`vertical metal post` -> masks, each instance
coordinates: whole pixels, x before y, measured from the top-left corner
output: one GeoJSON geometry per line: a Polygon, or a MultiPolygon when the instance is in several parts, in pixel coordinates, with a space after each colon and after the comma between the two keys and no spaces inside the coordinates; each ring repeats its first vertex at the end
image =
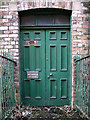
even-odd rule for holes
{"type": "Polygon", "coordinates": [[[13,100],[14,104],[12,105],[15,105],[15,90],[14,77],[14,63],[12,63],[12,68],[13,68],[12,72],[13,76],[13,100]]]}
{"type": "MultiPolygon", "coordinates": [[[[4,61],[2,57],[2,62],[1,67],[2,65],[1,69],[2,67],[1,74],[1,80],[2,78],[1,83],[2,81],[1,86],[1,98],[2,96],[1,100],[2,110],[2,119],[3,117],[3,109],[4,111],[3,104],[3,66],[4,62],[3,64],[4,61]]],[[[5,56],[3,55],[4,51],[2,51],[2,56],[5,56]]]]}
{"type": "MultiPolygon", "coordinates": [[[[0,65],[1,63],[0,68],[0,119],[2,115],[2,103],[1,105],[2,99],[2,58],[0,58],[0,65]]],[[[2,50],[0,54],[2,55],[2,50]]]]}
{"type": "Polygon", "coordinates": [[[87,54],[83,56],[80,57],[82,58],[76,59],[76,106],[83,114],[83,116],[90,117],[90,51],[88,56],[88,54],[87,54]]]}
{"type": "Polygon", "coordinates": [[[5,119],[6,114],[8,117],[8,112],[9,114],[12,110],[15,104],[15,98],[14,93],[15,95],[14,89],[15,91],[14,82],[14,63],[16,62],[14,62],[12,57],[8,56],[7,56],[6,52],[2,51],[4,52],[1,52],[0,59],[0,120],[3,119],[5,119]]]}
{"type": "MultiPolygon", "coordinates": [[[[89,90],[88,103],[88,115],[90,118],[90,57],[89,57],[89,61],[88,66],[89,64],[88,69],[88,77],[89,79],[88,78],[89,82],[89,90]]],[[[90,49],[89,51],[89,55],[90,55],[90,49]]]]}

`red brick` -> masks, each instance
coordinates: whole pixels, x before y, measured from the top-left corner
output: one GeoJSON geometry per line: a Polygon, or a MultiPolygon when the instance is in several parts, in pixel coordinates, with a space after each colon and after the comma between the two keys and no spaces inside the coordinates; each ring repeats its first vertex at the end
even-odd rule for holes
{"type": "Polygon", "coordinates": [[[10,52],[18,52],[18,49],[10,49],[10,52]]]}
{"type": "Polygon", "coordinates": [[[4,23],[4,27],[6,24],[6,26],[10,26],[10,23],[4,23]]]}
{"type": "Polygon", "coordinates": [[[8,22],[8,19],[2,19],[2,22],[8,22]]]}
{"type": "Polygon", "coordinates": [[[15,15],[16,14],[17,15],[19,13],[15,12],[9,12],[10,15],[15,15]]]}
{"type": "Polygon", "coordinates": [[[88,28],[88,25],[83,25],[83,28],[88,28]]]}
{"type": "Polygon", "coordinates": [[[73,48],[71,49],[73,50],[77,50],[75,51],[80,50],[83,48],[75,47],[73,48]]]}
{"type": "Polygon", "coordinates": [[[1,12],[0,15],[8,15],[8,12],[1,12]]]}
{"type": "Polygon", "coordinates": [[[76,20],[79,21],[77,20],[82,21],[82,17],[72,17],[72,20],[76,20]]]}
{"type": "Polygon", "coordinates": [[[11,20],[12,16],[13,15],[5,15],[4,18],[8,18],[9,19],[10,18],[11,20]]]}
{"type": "Polygon", "coordinates": [[[3,32],[9,34],[13,32],[10,30],[6,31],[3,32]]]}
{"type": "Polygon", "coordinates": [[[82,36],[79,38],[83,39],[87,39],[87,36],[82,36]]]}
{"type": "Polygon", "coordinates": [[[82,28],[77,28],[77,31],[84,32],[86,30],[82,28]]]}

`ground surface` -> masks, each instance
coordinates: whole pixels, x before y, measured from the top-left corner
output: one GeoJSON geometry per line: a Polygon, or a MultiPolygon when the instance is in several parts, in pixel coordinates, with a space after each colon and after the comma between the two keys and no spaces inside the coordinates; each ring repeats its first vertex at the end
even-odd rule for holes
{"type": "Polygon", "coordinates": [[[76,111],[71,109],[70,107],[66,105],[67,106],[61,107],[35,107],[27,106],[23,106],[19,107],[21,106],[16,106],[10,118],[12,120],[34,120],[32,119],[37,120],[38,118],[38,120],[42,119],[45,120],[49,119],[50,120],[54,119],[55,120],[85,120],[87,119],[82,119],[81,114],[80,116],[79,112],[76,111]]]}

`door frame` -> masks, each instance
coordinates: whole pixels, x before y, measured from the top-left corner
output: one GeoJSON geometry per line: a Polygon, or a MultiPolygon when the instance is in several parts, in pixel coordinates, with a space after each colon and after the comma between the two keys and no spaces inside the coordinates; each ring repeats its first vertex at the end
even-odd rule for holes
{"type": "MultiPolygon", "coordinates": [[[[19,79],[20,93],[20,102],[22,105],[22,100],[23,102],[22,97],[22,83],[23,85],[22,80],[23,78],[22,73],[22,69],[21,71],[22,67],[22,56],[23,52],[22,54],[22,49],[23,45],[22,47],[21,36],[21,30],[30,30],[37,29],[35,30],[42,29],[54,29],[52,28],[61,29],[65,28],[69,29],[70,33],[69,31],[70,35],[70,41],[69,43],[70,47],[69,45],[70,51],[70,57],[69,66],[70,64],[69,71],[69,75],[70,83],[70,87],[69,91],[70,91],[69,97],[70,103],[70,107],[72,104],[72,33],[71,22],[72,24],[71,20],[72,22],[71,15],[70,16],[70,25],[46,25],[42,26],[44,25],[36,26],[38,25],[32,26],[24,26],[20,25],[20,14],[21,14],[19,11],[19,79]]],[[[28,12],[26,9],[25,13],[23,11],[23,13],[24,15],[27,11],[28,12]]],[[[36,11],[37,13],[37,9],[35,9],[36,11]]],[[[31,12],[32,14],[32,11],[31,12]]]]}

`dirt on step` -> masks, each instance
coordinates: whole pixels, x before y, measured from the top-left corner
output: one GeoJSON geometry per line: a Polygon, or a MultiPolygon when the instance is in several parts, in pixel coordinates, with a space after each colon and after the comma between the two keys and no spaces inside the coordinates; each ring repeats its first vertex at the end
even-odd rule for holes
{"type": "Polygon", "coordinates": [[[10,115],[10,120],[39,120],[41,119],[46,120],[50,120],[48,119],[53,120],[51,119],[58,120],[86,120],[85,118],[83,119],[79,113],[80,112],[74,111],[76,110],[71,109],[71,107],[67,105],[63,106],[65,107],[56,107],[58,106],[50,107],[35,107],[27,106],[23,106],[19,107],[21,106],[16,106],[11,116],[10,115]]]}

